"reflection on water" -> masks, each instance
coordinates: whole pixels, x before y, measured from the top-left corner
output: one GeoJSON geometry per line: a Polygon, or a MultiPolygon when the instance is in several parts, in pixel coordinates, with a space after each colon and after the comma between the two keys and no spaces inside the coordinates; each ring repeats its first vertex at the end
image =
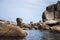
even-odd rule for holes
{"type": "Polygon", "coordinates": [[[0,40],[60,40],[60,33],[52,32],[50,32],[46,30],[47,31],[39,30],[27,30],[25,31],[29,34],[24,38],[16,37],[0,37],[0,40]]]}

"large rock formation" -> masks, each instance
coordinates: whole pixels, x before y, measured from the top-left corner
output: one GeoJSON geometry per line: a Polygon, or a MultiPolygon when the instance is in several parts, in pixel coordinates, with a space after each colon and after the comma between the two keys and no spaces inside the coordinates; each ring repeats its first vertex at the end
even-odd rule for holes
{"type": "Polygon", "coordinates": [[[4,20],[0,20],[0,36],[14,36],[15,37],[16,36],[23,37],[27,35],[26,31],[21,28],[18,26],[17,26],[16,22],[8,21],[4,20]]]}
{"type": "Polygon", "coordinates": [[[46,7],[46,11],[43,12],[42,18],[43,22],[45,22],[48,24],[53,24],[60,23],[60,1],[59,1],[55,4],[53,4],[46,7]],[[49,21],[53,20],[52,21],[52,22],[49,21]],[[46,21],[47,21],[48,22],[46,22],[46,21]]]}
{"type": "Polygon", "coordinates": [[[59,1],[55,4],[54,4],[47,6],[45,11],[43,12],[42,19],[43,22],[42,27],[44,29],[48,29],[53,31],[57,31],[60,32],[60,1],[59,1]],[[46,25],[45,26],[45,24],[46,24],[46,25]]]}
{"type": "Polygon", "coordinates": [[[10,25],[4,24],[0,24],[0,36],[18,36],[23,37],[27,35],[27,33],[21,28],[17,26],[10,25]]]}

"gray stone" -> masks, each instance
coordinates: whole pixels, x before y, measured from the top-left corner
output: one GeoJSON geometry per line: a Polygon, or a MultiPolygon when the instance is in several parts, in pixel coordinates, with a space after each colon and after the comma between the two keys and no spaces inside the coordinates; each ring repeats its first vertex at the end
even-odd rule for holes
{"type": "Polygon", "coordinates": [[[46,21],[49,20],[53,20],[54,18],[54,13],[52,12],[45,11],[42,16],[42,20],[46,21]]]}
{"type": "Polygon", "coordinates": [[[50,12],[54,11],[54,4],[50,5],[47,7],[46,6],[46,10],[50,12]]]}
{"type": "Polygon", "coordinates": [[[55,11],[55,20],[59,22],[60,22],[60,12],[59,11],[55,11]]]}
{"type": "Polygon", "coordinates": [[[20,18],[18,18],[16,19],[17,23],[17,27],[18,26],[22,27],[22,19],[20,18]]]}
{"type": "Polygon", "coordinates": [[[42,17],[43,22],[53,20],[59,22],[60,22],[60,1],[59,1],[55,4],[54,4],[47,6],[45,13],[44,11],[42,17]]]}
{"type": "Polygon", "coordinates": [[[57,10],[60,11],[60,1],[58,1],[57,4],[57,10]]]}

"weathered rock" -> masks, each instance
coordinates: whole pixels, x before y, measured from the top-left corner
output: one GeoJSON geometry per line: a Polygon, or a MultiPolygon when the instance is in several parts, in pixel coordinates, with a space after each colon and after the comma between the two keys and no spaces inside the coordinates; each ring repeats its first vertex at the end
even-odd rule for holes
{"type": "Polygon", "coordinates": [[[18,26],[22,27],[22,19],[20,18],[18,18],[16,19],[17,23],[17,27],[18,26]]]}
{"type": "Polygon", "coordinates": [[[55,11],[55,20],[59,22],[60,22],[60,12],[59,11],[55,11]]]}
{"type": "Polygon", "coordinates": [[[54,11],[54,4],[47,6],[46,9],[47,11],[52,12],[54,11]]]}
{"type": "Polygon", "coordinates": [[[17,26],[17,23],[15,22],[5,20],[1,20],[0,18],[0,24],[4,24],[11,25],[17,26]]]}
{"type": "Polygon", "coordinates": [[[42,29],[49,30],[50,28],[50,26],[46,25],[45,24],[42,28],[42,29]]]}
{"type": "Polygon", "coordinates": [[[57,21],[53,20],[50,20],[45,22],[47,24],[52,24],[50,25],[54,24],[57,24],[57,21]]]}
{"type": "Polygon", "coordinates": [[[4,24],[0,24],[0,36],[18,36],[23,37],[27,35],[27,34],[24,30],[17,26],[13,26],[4,24]]]}
{"type": "Polygon", "coordinates": [[[45,13],[44,11],[42,17],[43,22],[47,22],[45,23],[53,25],[52,24],[60,23],[60,1],[59,1],[55,4],[54,4],[47,6],[45,13]],[[53,21],[54,22],[51,21],[52,19],[53,21]],[[49,23],[49,21],[50,21],[50,22],[49,23]]]}
{"type": "Polygon", "coordinates": [[[32,29],[33,27],[34,26],[32,21],[30,23],[32,29]]]}
{"type": "Polygon", "coordinates": [[[51,27],[50,26],[50,30],[60,32],[60,25],[56,25],[51,27]]]}
{"type": "Polygon", "coordinates": [[[24,24],[23,27],[30,29],[32,29],[30,24],[24,24]]]}
{"type": "Polygon", "coordinates": [[[58,1],[57,4],[57,10],[60,11],[60,1],[58,1]]]}
{"type": "Polygon", "coordinates": [[[45,11],[44,13],[43,11],[42,20],[44,21],[53,20],[54,18],[54,13],[52,12],[45,11]]]}
{"type": "Polygon", "coordinates": [[[34,29],[37,30],[38,28],[38,26],[34,26],[34,29]]]}
{"type": "Polygon", "coordinates": [[[50,26],[44,23],[41,25],[41,29],[48,30],[50,29],[50,26]]]}

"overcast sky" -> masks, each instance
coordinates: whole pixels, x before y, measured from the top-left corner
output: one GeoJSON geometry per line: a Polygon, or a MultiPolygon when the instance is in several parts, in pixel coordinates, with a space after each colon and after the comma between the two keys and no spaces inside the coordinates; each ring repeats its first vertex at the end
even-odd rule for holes
{"type": "Polygon", "coordinates": [[[13,21],[15,21],[17,17],[24,19],[23,20],[23,22],[28,23],[31,21],[36,22],[37,22],[43,18],[41,18],[43,11],[45,11],[46,6],[47,6],[51,4],[54,4],[58,1],[56,0],[0,0],[0,19],[8,20],[13,21]]]}

